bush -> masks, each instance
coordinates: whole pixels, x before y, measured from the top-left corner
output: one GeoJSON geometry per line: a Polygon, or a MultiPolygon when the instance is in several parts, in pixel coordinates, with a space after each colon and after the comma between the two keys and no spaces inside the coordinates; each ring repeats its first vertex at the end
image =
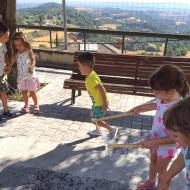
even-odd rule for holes
{"type": "Polygon", "coordinates": [[[44,44],[39,44],[39,47],[42,48],[46,48],[48,47],[44,44]]]}

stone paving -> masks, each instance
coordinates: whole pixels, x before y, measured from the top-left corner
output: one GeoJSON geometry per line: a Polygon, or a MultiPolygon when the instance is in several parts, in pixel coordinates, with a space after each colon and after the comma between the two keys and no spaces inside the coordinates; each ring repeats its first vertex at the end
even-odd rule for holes
{"type": "MultiPolygon", "coordinates": [[[[19,112],[23,105],[22,102],[11,101],[9,104],[12,110],[17,113],[17,117],[9,120],[4,119],[0,124],[0,189],[12,190],[16,189],[55,190],[59,189],[72,190],[135,190],[136,183],[147,177],[149,155],[147,150],[139,149],[119,149],[112,151],[112,155],[105,150],[105,143],[101,137],[93,138],[88,136],[87,132],[95,128],[90,122],[89,115],[89,109],[91,105],[87,92],[82,92],[82,96],[77,97],[75,105],[70,106],[70,99],[71,91],[63,89],[63,81],[70,76],[70,71],[38,68],[38,73],[41,81],[49,84],[39,91],[40,111],[40,115],[34,115],[30,113],[24,115],[19,112]]],[[[151,126],[153,112],[150,112],[145,115],[139,115],[134,117],[128,116],[110,121],[110,124],[119,128],[119,143],[132,143],[137,142],[146,137],[151,126]]],[[[151,100],[151,98],[116,94],[109,94],[110,98],[110,111],[107,115],[114,115],[126,111],[135,106],[151,100]]],[[[181,190],[183,182],[183,173],[176,179],[172,190],[181,190]]]]}

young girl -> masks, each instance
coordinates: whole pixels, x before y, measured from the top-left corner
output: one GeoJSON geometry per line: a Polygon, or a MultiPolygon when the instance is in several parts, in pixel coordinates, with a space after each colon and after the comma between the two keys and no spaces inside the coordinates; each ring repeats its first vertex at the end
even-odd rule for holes
{"type": "Polygon", "coordinates": [[[143,105],[138,106],[130,110],[135,114],[152,110],[156,110],[156,112],[153,123],[152,128],[150,135],[150,139],[143,141],[139,143],[142,147],[150,149],[150,158],[149,173],[149,177],[147,181],[141,182],[137,185],[137,190],[151,190],[155,188],[156,175],[158,174],[158,177],[165,171],[170,161],[173,157],[176,152],[176,147],[162,147],[156,148],[160,145],[165,144],[171,144],[175,142],[169,131],[165,127],[163,123],[163,115],[166,110],[170,107],[177,102],[189,92],[189,86],[185,76],[182,70],[175,66],[171,65],[164,65],[157,70],[150,76],[149,80],[149,84],[154,94],[157,99],[155,103],[151,103],[143,105]]]}
{"type": "Polygon", "coordinates": [[[12,38],[13,45],[12,43],[13,51],[12,63],[13,63],[17,62],[18,76],[17,83],[18,81],[18,87],[21,92],[23,96],[24,102],[25,104],[22,110],[25,114],[29,112],[29,98],[28,93],[29,91],[32,98],[34,103],[34,107],[33,112],[35,114],[39,112],[38,98],[36,92],[39,85],[39,81],[37,77],[36,76],[35,69],[35,65],[36,63],[34,54],[29,43],[26,39],[25,35],[21,32],[15,32],[12,38]]]}
{"type": "Polygon", "coordinates": [[[169,183],[174,176],[178,173],[185,167],[186,167],[186,180],[187,182],[185,186],[184,190],[189,190],[190,188],[190,97],[187,97],[179,102],[174,106],[166,111],[164,115],[164,123],[167,129],[172,131],[172,133],[177,142],[182,146],[181,151],[177,158],[176,159],[172,164],[168,171],[161,175],[160,182],[158,187],[157,190],[168,190],[169,186],[169,183]]]}

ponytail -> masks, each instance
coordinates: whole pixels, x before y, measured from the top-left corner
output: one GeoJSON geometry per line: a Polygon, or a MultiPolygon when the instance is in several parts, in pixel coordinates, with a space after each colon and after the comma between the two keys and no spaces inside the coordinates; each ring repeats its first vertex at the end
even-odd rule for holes
{"type": "Polygon", "coordinates": [[[183,88],[179,91],[181,92],[179,92],[182,97],[187,97],[185,96],[190,95],[190,87],[188,82],[186,78],[184,81],[183,88]]]}

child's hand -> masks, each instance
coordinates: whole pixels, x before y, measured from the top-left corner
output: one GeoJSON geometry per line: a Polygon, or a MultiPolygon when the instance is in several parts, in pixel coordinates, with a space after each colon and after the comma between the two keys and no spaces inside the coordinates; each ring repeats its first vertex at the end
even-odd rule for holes
{"type": "Polygon", "coordinates": [[[158,146],[155,144],[154,139],[151,139],[143,141],[137,144],[141,146],[140,147],[149,149],[156,150],[158,146]]]}
{"type": "Polygon", "coordinates": [[[9,74],[11,70],[11,67],[7,66],[6,66],[4,70],[4,74],[9,74]]]}
{"type": "Polygon", "coordinates": [[[32,66],[30,66],[28,70],[28,72],[32,74],[33,72],[34,67],[32,66]]]}

